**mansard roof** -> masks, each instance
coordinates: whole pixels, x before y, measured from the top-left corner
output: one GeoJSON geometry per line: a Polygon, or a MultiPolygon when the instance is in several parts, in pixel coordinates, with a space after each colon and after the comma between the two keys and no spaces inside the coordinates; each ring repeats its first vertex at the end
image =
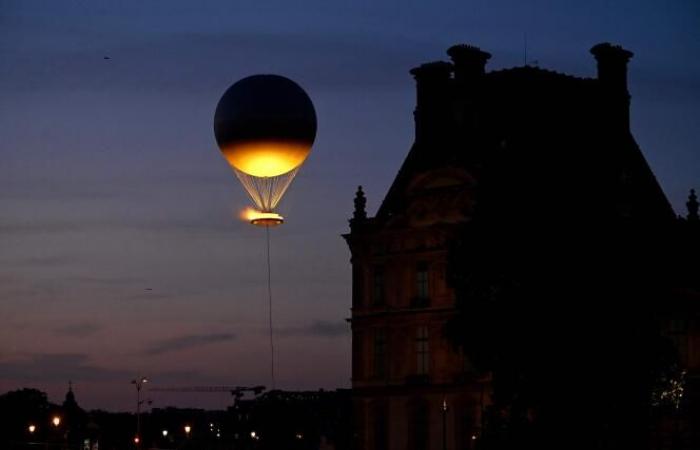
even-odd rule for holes
{"type": "MultiPolygon", "coordinates": [[[[481,69],[488,59],[477,47],[468,52],[452,52],[462,58],[475,57],[478,61],[455,60],[451,68],[449,63],[424,65],[411,72],[418,82],[418,103],[416,107],[416,139],[376,215],[376,221],[384,222],[407,208],[407,192],[412,180],[440,167],[460,167],[471,172],[477,184],[489,184],[485,177],[496,179],[508,170],[517,170],[518,163],[535,178],[520,181],[538,186],[538,195],[559,189],[575,180],[581,185],[590,184],[600,200],[616,202],[621,215],[671,218],[676,216],[629,130],[628,124],[629,96],[625,82],[619,86],[619,77],[609,77],[610,69],[599,64],[599,78],[579,77],[533,66],[522,66],[487,72],[481,69]]],[[[542,210],[562,208],[554,201],[562,201],[555,195],[547,201],[546,195],[537,201],[543,201],[542,210]]],[[[572,195],[586,195],[584,186],[573,186],[572,195]]],[[[625,64],[631,54],[617,52],[626,57],[625,64]]]]}

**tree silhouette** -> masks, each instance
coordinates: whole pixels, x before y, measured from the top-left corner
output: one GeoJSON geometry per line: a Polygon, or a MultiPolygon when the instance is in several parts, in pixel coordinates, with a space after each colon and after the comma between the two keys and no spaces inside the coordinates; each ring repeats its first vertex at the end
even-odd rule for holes
{"type": "Polygon", "coordinates": [[[548,217],[529,213],[526,203],[507,209],[494,207],[503,204],[512,185],[505,183],[496,188],[488,186],[479,193],[482,206],[452,245],[449,268],[451,282],[456,292],[459,316],[447,325],[447,334],[456,345],[461,346],[476,368],[493,375],[492,405],[485,415],[482,448],[643,448],[648,444],[654,397],[661,384],[678,378],[680,369],[676,347],[662,332],[664,322],[682,313],[685,300],[679,289],[699,293],[698,261],[688,262],[687,253],[698,255],[698,229],[682,221],[641,221],[606,216],[603,211],[580,211],[576,221],[570,205],[564,205],[548,217]],[[507,214],[518,209],[518,215],[507,214]]]}

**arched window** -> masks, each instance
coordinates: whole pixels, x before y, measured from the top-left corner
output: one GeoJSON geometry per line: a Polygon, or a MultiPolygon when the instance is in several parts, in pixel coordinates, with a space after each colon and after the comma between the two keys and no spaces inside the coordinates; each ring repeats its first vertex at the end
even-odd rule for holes
{"type": "Polygon", "coordinates": [[[385,303],[385,279],[384,266],[378,265],[373,268],[372,275],[371,301],[373,306],[383,306],[385,303]]]}

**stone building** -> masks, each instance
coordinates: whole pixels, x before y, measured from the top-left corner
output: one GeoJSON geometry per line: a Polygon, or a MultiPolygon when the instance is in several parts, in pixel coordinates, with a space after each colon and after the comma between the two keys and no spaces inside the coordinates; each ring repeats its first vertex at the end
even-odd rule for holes
{"type": "Polygon", "coordinates": [[[456,314],[454,293],[447,279],[450,242],[479,207],[503,221],[528,214],[556,224],[572,220],[634,220],[668,224],[677,218],[628,128],[630,97],[627,87],[627,65],[633,53],[605,42],[590,49],[597,62],[597,78],[577,77],[529,66],[486,72],[490,54],[471,45],[456,45],[447,50],[452,62],[429,62],[410,70],[416,81],[415,141],[374,218],[366,216],[364,191],[358,189],[349,233],[344,235],[352,255],[352,384],[354,396],[355,447],[364,450],[451,450],[475,448],[480,435],[483,410],[489,401],[490,381],[488,375],[476,373],[469,361],[444,336],[445,323],[456,314]],[[479,204],[486,192],[490,201],[479,204]]]}

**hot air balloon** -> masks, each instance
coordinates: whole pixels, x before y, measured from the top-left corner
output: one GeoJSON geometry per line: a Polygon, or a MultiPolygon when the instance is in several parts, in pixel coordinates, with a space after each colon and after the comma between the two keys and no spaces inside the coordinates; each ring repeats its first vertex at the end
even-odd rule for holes
{"type": "Polygon", "coordinates": [[[300,86],[288,78],[277,75],[254,75],[242,79],[230,86],[221,98],[217,106],[214,119],[214,130],[217,143],[223,155],[231,166],[258,210],[248,218],[254,225],[273,226],[283,223],[283,217],[275,212],[276,207],[309,154],[316,135],[316,114],[310,98],[300,86]]]}

